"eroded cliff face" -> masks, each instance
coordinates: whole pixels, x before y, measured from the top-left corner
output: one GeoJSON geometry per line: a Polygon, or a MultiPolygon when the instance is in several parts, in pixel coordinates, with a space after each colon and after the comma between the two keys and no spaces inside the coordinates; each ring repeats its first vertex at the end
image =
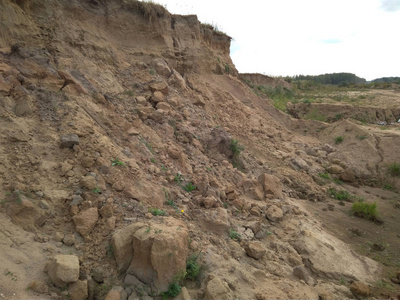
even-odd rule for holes
{"type": "MultiPolygon", "coordinates": [[[[321,223],[315,220],[303,209],[299,199],[322,201],[327,199],[326,188],[315,183],[319,173],[332,166],[337,168],[336,149],[311,137],[304,137],[290,131],[291,127],[302,126],[302,120],[293,120],[253,94],[236,76],[237,72],[229,56],[230,38],[199,23],[195,16],[176,16],[157,5],[133,1],[1,1],[0,8],[0,151],[0,185],[4,192],[0,215],[1,259],[12,274],[17,274],[18,279],[0,283],[1,291],[6,297],[29,298],[67,298],[66,287],[72,299],[90,299],[138,297],[155,298],[180,277],[183,299],[352,298],[349,287],[338,284],[338,280],[373,282],[379,272],[378,264],[351,251],[347,245],[325,232],[321,223]],[[195,255],[204,266],[203,273],[193,282],[181,278],[190,255],[195,255]],[[41,271],[45,261],[49,261],[45,273],[41,271]]],[[[343,172],[348,169],[344,161],[340,167],[343,172]]]]}

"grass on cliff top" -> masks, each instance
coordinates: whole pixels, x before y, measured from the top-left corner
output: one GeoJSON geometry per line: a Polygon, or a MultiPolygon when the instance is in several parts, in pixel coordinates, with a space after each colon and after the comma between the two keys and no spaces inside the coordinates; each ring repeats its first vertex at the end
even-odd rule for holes
{"type": "Polygon", "coordinates": [[[142,1],[134,0],[123,0],[124,3],[137,9],[138,9],[141,14],[146,17],[151,21],[156,17],[160,17],[164,15],[168,14],[168,12],[166,8],[161,4],[155,2],[151,0],[142,1]]]}

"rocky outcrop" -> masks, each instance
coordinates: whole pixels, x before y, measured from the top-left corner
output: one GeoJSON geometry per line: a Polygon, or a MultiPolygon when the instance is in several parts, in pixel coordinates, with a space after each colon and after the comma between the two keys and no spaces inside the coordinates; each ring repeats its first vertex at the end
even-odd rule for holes
{"type": "Polygon", "coordinates": [[[56,286],[61,287],[66,287],[67,284],[77,282],[79,277],[79,261],[77,256],[71,255],[57,255],[47,264],[46,269],[51,280],[56,286]]]}

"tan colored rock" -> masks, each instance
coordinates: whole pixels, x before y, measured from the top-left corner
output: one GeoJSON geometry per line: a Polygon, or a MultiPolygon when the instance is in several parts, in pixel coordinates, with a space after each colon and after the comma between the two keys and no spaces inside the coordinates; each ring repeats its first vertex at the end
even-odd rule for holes
{"type": "Polygon", "coordinates": [[[143,227],[149,227],[143,223],[133,223],[115,232],[112,237],[112,243],[114,251],[114,255],[117,265],[118,269],[121,273],[127,270],[132,260],[133,250],[132,246],[132,242],[133,236],[137,230],[143,227]]]}
{"type": "Polygon", "coordinates": [[[343,173],[344,169],[340,166],[335,164],[332,165],[327,168],[327,171],[331,174],[339,174],[343,173]]]}
{"type": "Polygon", "coordinates": [[[293,275],[302,280],[308,284],[312,284],[314,281],[312,277],[310,275],[308,271],[303,265],[298,265],[300,266],[296,266],[293,270],[293,275]]]}
{"type": "Polygon", "coordinates": [[[227,283],[216,277],[212,279],[207,283],[205,294],[205,299],[210,300],[214,300],[216,299],[221,300],[225,300],[232,299],[232,297],[231,292],[227,283]]]}
{"type": "Polygon", "coordinates": [[[340,175],[340,179],[346,182],[354,182],[356,181],[356,177],[353,171],[349,169],[345,169],[340,175]]]}
{"type": "Polygon", "coordinates": [[[87,280],[82,280],[84,281],[79,280],[78,281],[70,284],[68,290],[70,297],[71,300],[86,300],[88,296],[88,285],[87,280]]]}
{"type": "Polygon", "coordinates": [[[255,259],[260,259],[265,255],[266,251],[259,241],[255,241],[254,242],[250,242],[246,245],[245,250],[248,256],[249,256],[255,259]]]}
{"type": "Polygon", "coordinates": [[[97,222],[99,217],[98,210],[97,208],[89,208],[89,209],[82,211],[76,215],[72,218],[74,223],[76,227],[76,231],[82,235],[84,236],[88,234],[92,231],[95,226],[97,222]]]}
{"type": "Polygon", "coordinates": [[[111,289],[107,294],[105,298],[105,300],[122,300],[121,297],[120,292],[114,289],[111,289]]]}
{"type": "Polygon", "coordinates": [[[160,290],[167,290],[168,286],[173,280],[175,275],[186,268],[186,259],[188,252],[188,245],[187,241],[188,235],[188,230],[184,222],[170,217],[164,219],[164,224],[152,224],[149,231],[148,227],[143,227],[139,229],[134,233],[132,238],[133,242],[133,257],[128,272],[134,275],[143,282],[152,285],[160,290]]]}
{"type": "Polygon", "coordinates": [[[31,282],[30,282],[28,286],[31,290],[37,293],[43,294],[47,294],[49,291],[48,287],[46,283],[38,280],[36,280],[31,282]]]}
{"type": "Polygon", "coordinates": [[[203,203],[204,207],[207,208],[211,208],[216,206],[217,202],[217,200],[212,196],[207,196],[209,197],[204,198],[203,203]]]}
{"type": "Polygon", "coordinates": [[[165,101],[165,97],[163,93],[159,91],[155,91],[152,96],[151,100],[156,103],[163,102],[165,101]]]}
{"type": "Polygon", "coordinates": [[[228,211],[222,207],[218,207],[218,208],[207,210],[205,214],[200,218],[201,225],[205,230],[210,231],[218,235],[222,236],[226,236],[226,235],[230,228],[229,217],[228,211]]]}
{"type": "Polygon", "coordinates": [[[370,295],[370,290],[368,286],[362,282],[356,281],[351,284],[350,287],[351,292],[356,296],[366,297],[370,295]]]}
{"type": "Polygon", "coordinates": [[[282,209],[275,205],[273,205],[269,207],[266,212],[266,216],[269,220],[273,222],[277,222],[281,220],[283,217],[283,213],[282,209]]]}
{"type": "Polygon", "coordinates": [[[172,108],[171,107],[167,102],[158,102],[156,106],[157,109],[160,110],[168,111],[172,108]]]}
{"type": "Polygon", "coordinates": [[[166,62],[162,59],[160,58],[158,58],[154,60],[153,63],[154,68],[157,73],[158,74],[163,76],[166,77],[170,76],[171,72],[171,70],[166,62]]]}
{"type": "Polygon", "coordinates": [[[132,127],[130,128],[129,128],[127,132],[129,134],[127,135],[131,135],[135,136],[140,134],[140,133],[136,128],[132,127]]]}
{"type": "Polygon", "coordinates": [[[184,79],[181,75],[181,74],[176,71],[177,70],[172,69],[172,72],[168,80],[169,83],[181,89],[185,89],[186,87],[186,83],[184,79]]]}
{"type": "Polygon", "coordinates": [[[261,174],[258,178],[258,180],[261,184],[263,186],[264,192],[266,198],[277,198],[281,199],[283,198],[283,194],[282,192],[283,186],[278,177],[268,174],[261,174]]]}
{"type": "Polygon", "coordinates": [[[97,181],[95,177],[90,175],[86,175],[88,176],[83,177],[80,183],[85,188],[89,190],[91,190],[95,189],[98,185],[97,181]]]}
{"type": "Polygon", "coordinates": [[[79,278],[79,261],[77,256],[71,255],[57,255],[53,257],[53,258],[46,267],[46,269],[50,278],[55,285],[59,287],[66,287],[68,283],[76,282],[79,278]]]}
{"type": "Polygon", "coordinates": [[[158,91],[162,92],[163,94],[167,94],[168,92],[168,85],[164,82],[156,82],[158,83],[154,83],[150,85],[150,88],[153,92],[158,91]]]}
{"type": "Polygon", "coordinates": [[[142,105],[146,105],[147,103],[147,101],[145,97],[141,96],[137,96],[136,99],[137,103],[142,105]]]}
{"type": "Polygon", "coordinates": [[[244,180],[242,184],[245,195],[256,200],[264,200],[264,192],[263,187],[261,183],[255,180],[244,180]]]}
{"type": "Polygon", "coordinates": [[[102,207],[101,207],[100,211],[100,215],[104,218],[109,218],[113,216],[113,208],[111,204],[107,204],[102,207]]]}

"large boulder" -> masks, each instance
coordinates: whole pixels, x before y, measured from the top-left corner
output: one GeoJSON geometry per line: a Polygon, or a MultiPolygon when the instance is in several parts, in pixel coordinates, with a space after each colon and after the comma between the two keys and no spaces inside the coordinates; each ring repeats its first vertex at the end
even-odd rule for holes
{"type": "Polygon", "coordinates": [[[261,184],[264,190],[264,194],[266,198],[277,198],[282,199],[283,197],[282,190],[283,186],[278,177],[268,174],[261,174],[258,178],[259,183],[261,184]]]}
{"type": "Polygon", "coordinates": [[[57,287],[66,287],[68,283],[78,282],[79,276],[79,261],[77,256],[71,255],[57,255],[47,264],[46,269],[51,280],[57,287]]]}
{"type": "Polygon", "coordinates": [[[212,279],[207,283],[207,284],[205,292],[205,299],[210,300],[218,299],[222,300],[233,299],[232,295],[233,296],[227,283],[216,277],[212,279]]]}
{"type": "Polygon", "coordinates": [[[163,224],[152,224],[151,226],[143,227],[135,231],[132,238],[133,242],[133,254],[132,261],[127,272],[134,275],[142,281],[153,286],[157,289],[162,290],[166,290],[168,286],[173,280],[174,276],[186,269],[186,259],[188,252],[188,230],[184,222],[170,217],[164,219],[163,224]]]}

